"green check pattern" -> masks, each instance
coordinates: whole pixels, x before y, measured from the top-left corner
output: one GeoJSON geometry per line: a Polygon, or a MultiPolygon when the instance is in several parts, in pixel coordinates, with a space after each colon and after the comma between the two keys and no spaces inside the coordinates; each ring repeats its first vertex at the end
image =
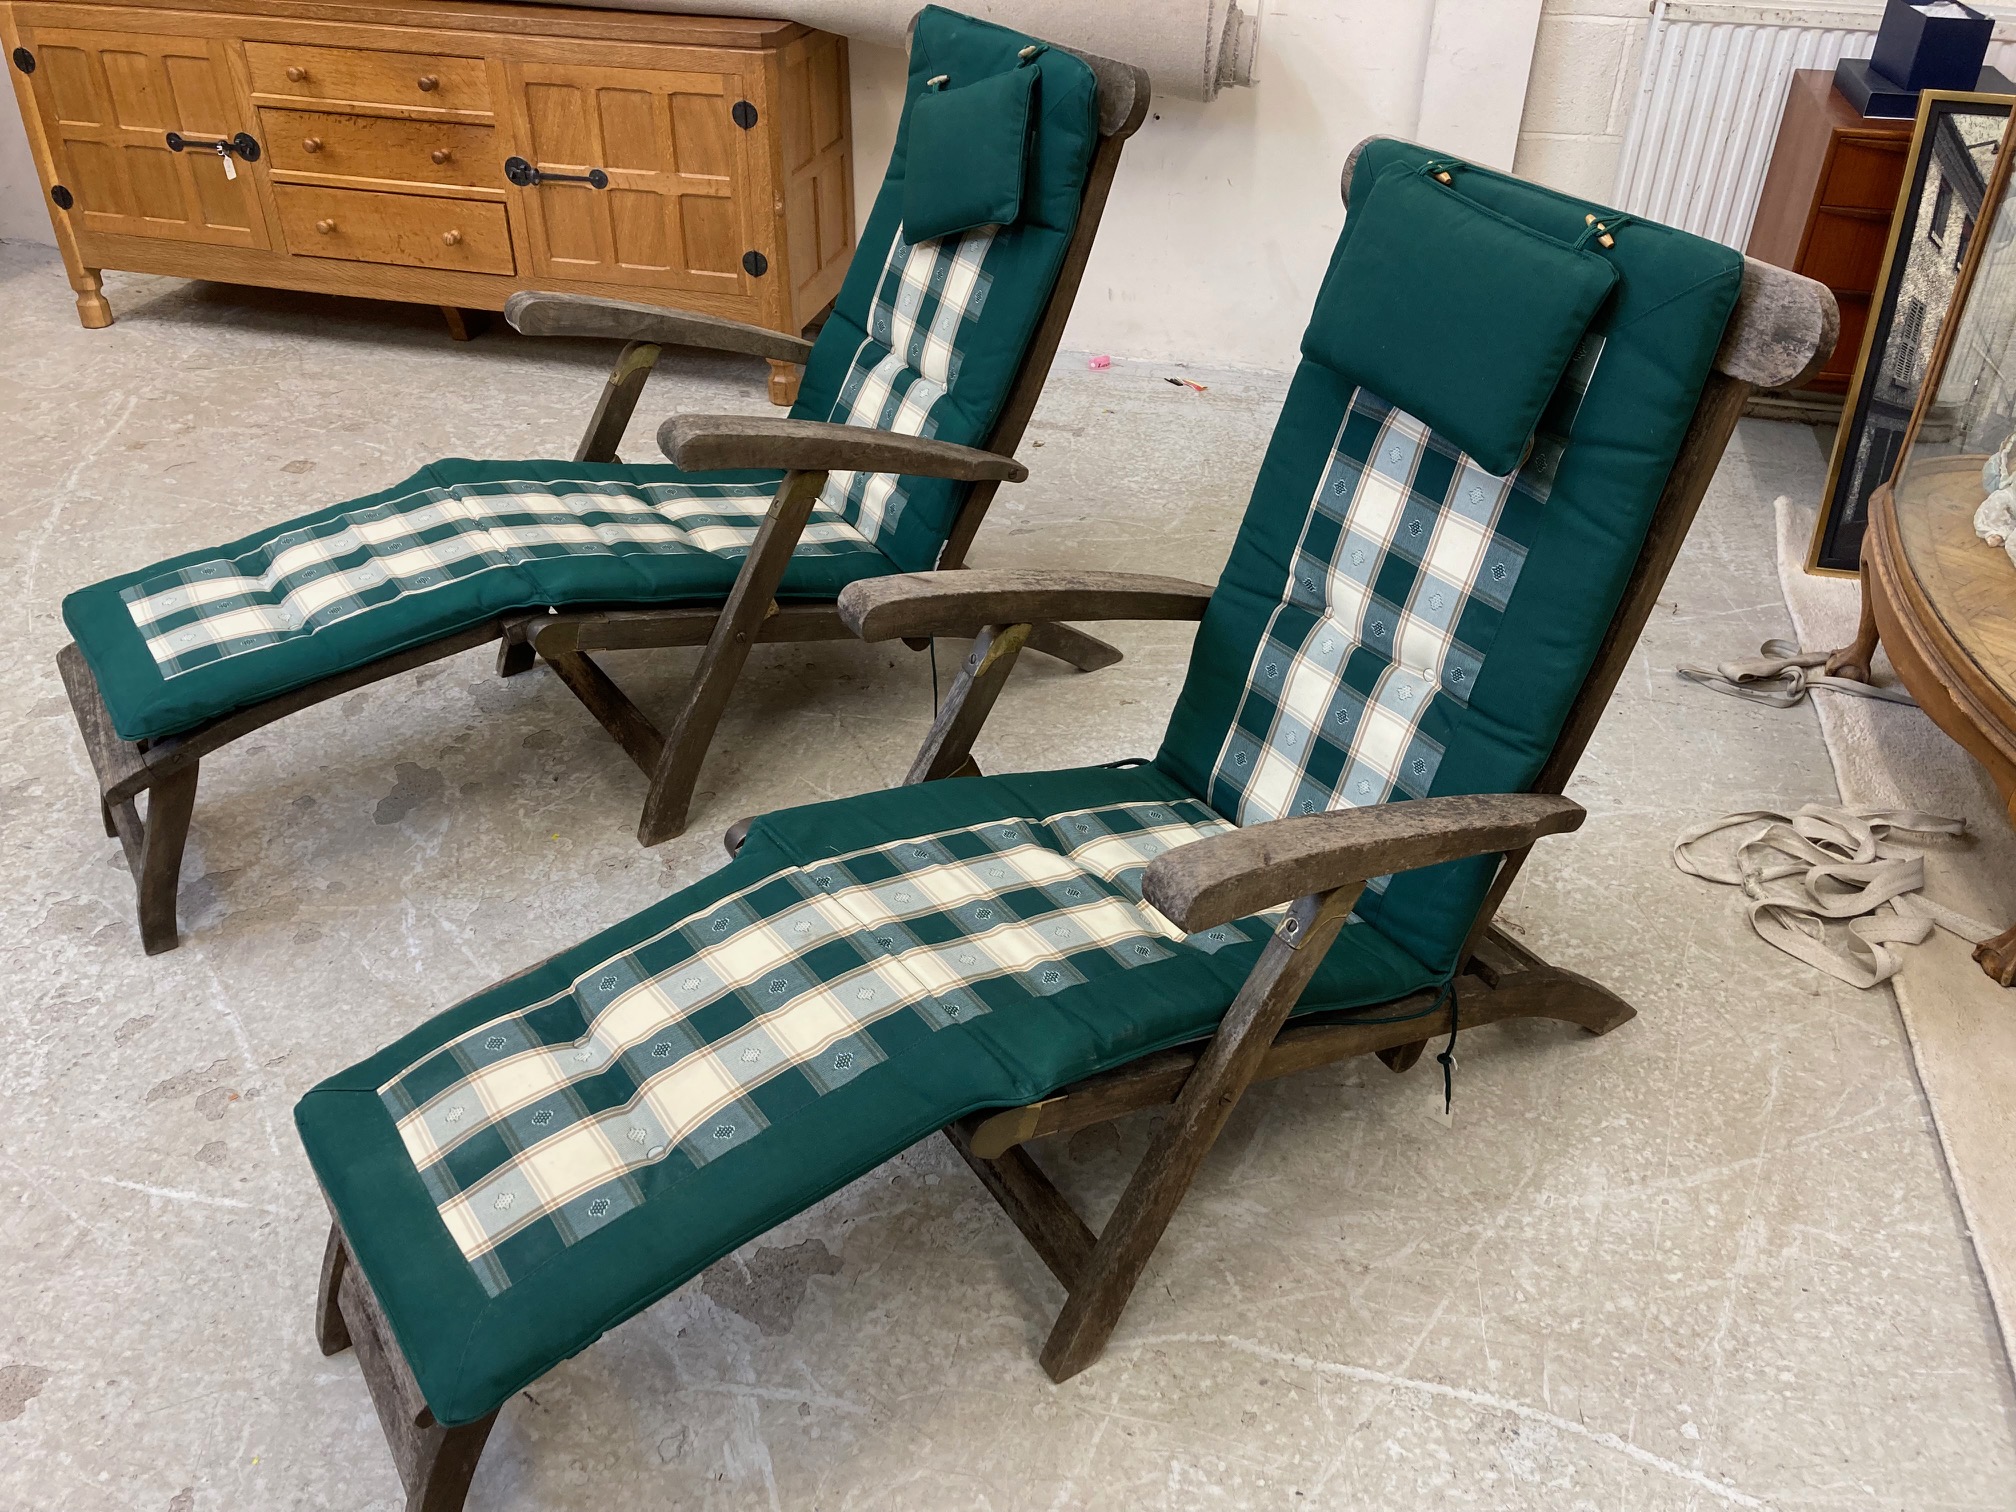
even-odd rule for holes
{"type": "Polygon", "coordinates": [[[1141,873],[1163,851],[1231,828],[1201,803],[1186,799],[1069,810],[1039,821],[1006,820],[905,838],[779,871],[581,971],[566,990],[477,1026],[394,1075],[378,1092],[442,1221],[487,1293],[496,1296],[566,1247],[677,1187],[686,1177],[927,1037],[1103,977],[1170,958],[1185,946],[1213,953],[1253,937],[1233,924],[1188,937],[1141,899],[1141,873]]]}
{"type": "MultiPolygon", "coordinates": [[[[243,654],[298,641],[328,627],[503,568],[560,556],[645,556],[700,552],[731,560],[745,555],[772,502],[776,484],[509,480],[424,488],[309,524],[284,525],[234,556],[221,550],[124,586],[119,595],[164,679],[243,654]]],[[[995,235],[990,228],[915,246],[895,238],[871,317],[871,337],[858,348],[831,419],[915,435],[934,434],[936,410],[957,379],[962,336],[985,309],[991,281],[983,265],[995,235]]],[[[897,526],[906,497],[895,475],[834,472],[796,549],[802,557],[878,551],[897,526]]]]}
{"type": "MultiPolygon", "coordinates": [[[[299,640],[335,624],[502,568],[562,556],[626,557],[702,553],[731,558],[745,555],[770,505],[775,484],[517,480],[431,487],[304,525],[284,527],[234,556],[220,552],[127,585],[120,595],[164,679],[257,650],[299,640]]],[[[816,508],[797,550],[806,556],[875,551],[874,545],[829,508],[816,508]]]]}
{"type": "MultiPolygon", "coordinates": [[[[986,227],[932,241],[908,243],[899,224],[883,264],[883,272],[866,325],[868,336],[858,345],[829,420],[923,437],[936,435],[940,405],[957,381],[966,331],[983,316],[993,281],[985,265],[998,228],[986,227]]],[[[830,474],[820,502],[871,541],[887,550],[900,521],[907,495],[897,474],[839,471],[830,474]]]]}
{"type": "Polygon", "coordinates": [[[1353,393],[1308,510],[1282,600],[1272,612],[1246,677],[1245,691],[1213,764],[1209,794],[1213,808],[1242,824],[1429,795],[1451,735],[1491,649],[1534,538],[1579,405],[1604,344],[1592,334],[1577,352],[1525,462],[1512,475],[1493,476],[1425,424],[1360,387],[1353,393]]]}

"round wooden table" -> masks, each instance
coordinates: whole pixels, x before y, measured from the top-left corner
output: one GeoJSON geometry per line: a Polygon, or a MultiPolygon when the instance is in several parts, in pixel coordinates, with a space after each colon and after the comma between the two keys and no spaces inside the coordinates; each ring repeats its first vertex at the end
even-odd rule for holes
{"type": "MultiPolygon", "coordinates": [[[[1856,639],[1830,656],[1826,672],[1865,682],[1879,638],[1905,687],[1937,725],[1984,765],[1996,784],[2011,823],[2016,825],[2016,567],[2004,551],[1977,538],[1971,522],[1983,496],[1981,477],[1985,454],[1945,457],[1913,456],[1899,479],[1874,491],[1861,557],[1862,607],[1856,639]],[[1893,483],[1901,481],[1905,495],[1893,496],[1893,483]]],[[[1974,949],[1974,959],[2004,987],[2016,980],[2016,923],[1974,949]]]]}

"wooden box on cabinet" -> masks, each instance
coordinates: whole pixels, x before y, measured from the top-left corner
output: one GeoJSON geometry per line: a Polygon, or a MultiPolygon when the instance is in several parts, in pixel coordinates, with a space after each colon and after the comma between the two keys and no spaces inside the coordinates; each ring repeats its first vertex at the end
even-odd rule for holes
{"type": "MultiPolygon", "coordinates": [[[[435,304],[460,332],[460,309],[500,309],[512,291],[534,287],[598,294],[726,316],[797,334],[835,297],[855,243],[846,41],[793,23],[427,0],[201,0],[155,4],[0,0],[0,31],[61,252],[87,328],[112,322],[98,275],[107,268],[435,304]]],[[[789,403],[797,373],[773,364],[772,397],[789,403]]]]}

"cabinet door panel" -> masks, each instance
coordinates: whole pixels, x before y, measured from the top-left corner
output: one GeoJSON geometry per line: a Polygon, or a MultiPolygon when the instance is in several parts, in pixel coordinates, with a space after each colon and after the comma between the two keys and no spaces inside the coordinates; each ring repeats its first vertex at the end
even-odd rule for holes
{"type": "Polygon", "coordinates": [[[83,230],[260,248],[269,243],[247,165],[234,160],[231,173],[215,152],[167,149],[169,130],[200,138],[228,138],[245,127],[221,44],[200,38],[50,28],[29,32],[24,39],[39,64],[30,80],[62,181],[76,197],[72,220],[83,230]]]}
{"type": "Polygon", "coordinates": [[[851,193],[851,145],[848,117],[848,76],[845,43],[835,36],[814,36],[791,43],[784,55],[776,117],[781,135],[792,304],[797,319],[807,320],[836,295],[854,249],[854,218],[851,193]]]}
{"type": "Polygon", "coordinates": [[[740,75],[521,63],[509,69],[513,126],[522,156],[546,173],[579,175],[598,168],[609,176],[605,190],[579,184],[543,183],[520,190],[533,273],[565,278],[705,291],[732,296],[756,294],[755,279],[741,265],[746,250],[764,250],[749,201],[753,168],[748,133],[733,125],[731,107],[745,93],[740,75]]]}

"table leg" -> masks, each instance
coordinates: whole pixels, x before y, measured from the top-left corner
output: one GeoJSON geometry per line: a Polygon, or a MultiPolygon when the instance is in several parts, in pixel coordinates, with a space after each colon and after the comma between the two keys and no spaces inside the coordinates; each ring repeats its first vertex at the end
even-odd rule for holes
{"type": "Polygon", "coordinates": [[[1870,569],[1865,560],[1860,570],[1862,595],[1858,628],[1854,640],[1847,646],[1837,649],[1829,656],[1824,669],[1826,675],[1837,676],[1856,682],[1869,683],[1873,681],[1870,670],[1879,639],[1879,633],[1874,610],[1874,592],[1870,577],[1870,569]]]}

